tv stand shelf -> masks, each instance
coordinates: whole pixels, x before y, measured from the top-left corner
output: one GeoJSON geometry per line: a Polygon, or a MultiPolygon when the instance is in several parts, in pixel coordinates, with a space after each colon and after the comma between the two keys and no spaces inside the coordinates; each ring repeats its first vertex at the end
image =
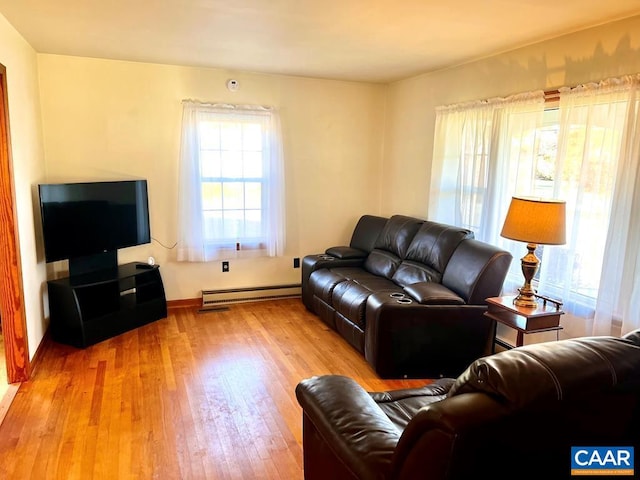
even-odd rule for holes
{"type": "Polygon", "coordinates": [[[134,262],[121,265],[114,269],[102,270],[48,281],[48,287],[51,333],[54,341],[83,348],[167,316],[165,293],[159,267],[134,262]]]}

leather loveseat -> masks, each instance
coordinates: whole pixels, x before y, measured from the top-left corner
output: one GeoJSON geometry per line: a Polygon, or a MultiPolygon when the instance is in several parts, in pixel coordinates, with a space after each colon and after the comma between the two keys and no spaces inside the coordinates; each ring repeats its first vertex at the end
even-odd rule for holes
{"type": "MultiPolygon", "coordinates": [[[[296,394],[303,411],[303,450],[305,479],[397,480],[498,478],[513,479],[571,478],[571,447],[634,447],[637,453],[640,440],[640,330],[623,337],[589,337],[523,346],[476,360],[456,379],[440,379],[421,388],[369,393],[348,377],[331,375],[308,378],[297,385],[296,394]]],[[[636,479],[640,467],[635,464],[636,479]]]]}
{"type": "Polygon", "coordinates": [[[349,246],[330,247],[323,253],[304,257],[302,267],[302,299],[307,309],[313,312],[363,354],[368,362],[382,378],[400,377],[429,378],[459,375],[473,360],[492,352],[496,323],[483,315],[487,308],[485,298],[499,295],[512,258],[511,253],[474,239],[473,231],[398,214],[389,218],[365,215],[357,222],[349,246]]]}

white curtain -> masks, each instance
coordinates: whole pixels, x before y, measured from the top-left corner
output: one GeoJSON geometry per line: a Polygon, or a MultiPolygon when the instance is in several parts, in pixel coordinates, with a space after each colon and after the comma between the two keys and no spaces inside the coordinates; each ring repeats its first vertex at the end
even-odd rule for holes
{"type": "Polygon", "coordinates": [[[281,256],[284,250],[284,180],[283,157],[279,117],[277,111],[269,107],[219,104],[208,104],[192,101],[183,101],[182,131],[179,175],[177,260],[182,261],[202,262],[222,258],[230,258],[264,256],[281,256]],[[205,220],[203,212],[201,142],[205,141],[202,136],[201,122],[222,116],[227,120],[250,121],[262,125],[262,153],[264,160],[262,164],[263,187],[266,191],[262,199],[262,226],[266,244],[262,249],[241,249],[218,243],[207,238],[205,220]]]}
{"type": "MultiPolygon", "coordinates": [[[[640,125],[639,74],[560,90],[560,107],[559,172],[564,182],[559,186],[567,201],[568,222],[568,244],[572,259],[579,259],[570,263],[559,280],[565,286],[563,297],[569,300],[571,308],[579,314],[584,310],[583,293],[595,289],[595,312],[587,316],[594,320],[590,333],[596,335],[608,335],[615,332],[616,323],[621,324],[623,334],[640,327],[640,125]]],[[[541,275],[541,286],[548,276],[541,275]]]]}
{"type": "Polygon", "coordinates": [[[572,336],[616,333],[616,325],[622,325],[622,334],[640,327],[640,75],[632,75],[599,83],[560,89],[560,102],[554,123],[557,133],[557,156],[547,164],[544,142],[545,120],[553,111],[544,112],[544,98],[542,92],[437,109],[429,218],[469,228],[475,232],[477,238],[507,249],[515,256],[503,290],[504,294],[514,293],[523,282],[519,259],[525,254],[524,244],[503,239],[499,235],[511,197],[517,195],[559,198],[567,202],[567,244],[562,246],[540,246],[538,255],[542,257],[538,292],[563,300],[565,312],[575,315],[566,325],[572,336]],[[549,163],[553,166],[551,172],[544,170],[549,163]]]}
{"type": "Polygon", "coordinates": [[[519,260],[526,252],[524,245],[500,237],[500,232],[511,198],[514,194],[530,194],[536,157],[536,129],[542,125],[544,106],[544,93],[540,91],[510,97],[437,108],[436,116],[432,180],[429,208],[429,219],[472,229],[477,239],[500,246],[512,252],[514,260],[504,286],[505,293],[514,292],[523,283],[519,260]]]}

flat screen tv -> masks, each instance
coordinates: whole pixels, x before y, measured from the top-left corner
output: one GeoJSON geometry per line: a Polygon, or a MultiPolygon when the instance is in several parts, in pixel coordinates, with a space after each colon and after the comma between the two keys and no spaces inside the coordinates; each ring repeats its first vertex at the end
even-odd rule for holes
{"type": "Polygon", "coordinates": [[[147,188],[147,180],[123,180],[115,181],[72,183],[42,184],[38,186],[42,220],[45,258],[47,262],[69,259],[69,275],[73,276],[97,270],[117,268],[117,249],[151,243],[147,188]]]}

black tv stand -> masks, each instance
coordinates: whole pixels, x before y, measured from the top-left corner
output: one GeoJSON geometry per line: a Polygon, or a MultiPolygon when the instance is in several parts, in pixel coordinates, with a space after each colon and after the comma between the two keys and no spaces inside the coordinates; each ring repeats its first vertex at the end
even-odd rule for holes
{"type": "Polygon", "coordinates": [[[51,334],[53,339],[58,342],[82,348],[165,317],[167,313],[166,299],[163,284],[158,265],[151,265],[134,262],[121,265],[114,269],[104,269],[49,281],[48,286],[51,334]],[[146,268],[136,268],[143,264],[146,268]]]}
{"type": "Polygon", "coordinates": [[[143,270],[147,269],[151,269],[155,268],[155,265],[150,264],[146,263],[137,263],[136,266],[137,269],[143,269],[143,270]]]}
{"type": "Polygon", "coordinates": [[[108,270],[115,271],[118,267],[118,263],[117,250],[108,250],[100,253],[79,257],[69,258],[69,273],[70,277],[76,277],[102,270],[108,270]]]}

